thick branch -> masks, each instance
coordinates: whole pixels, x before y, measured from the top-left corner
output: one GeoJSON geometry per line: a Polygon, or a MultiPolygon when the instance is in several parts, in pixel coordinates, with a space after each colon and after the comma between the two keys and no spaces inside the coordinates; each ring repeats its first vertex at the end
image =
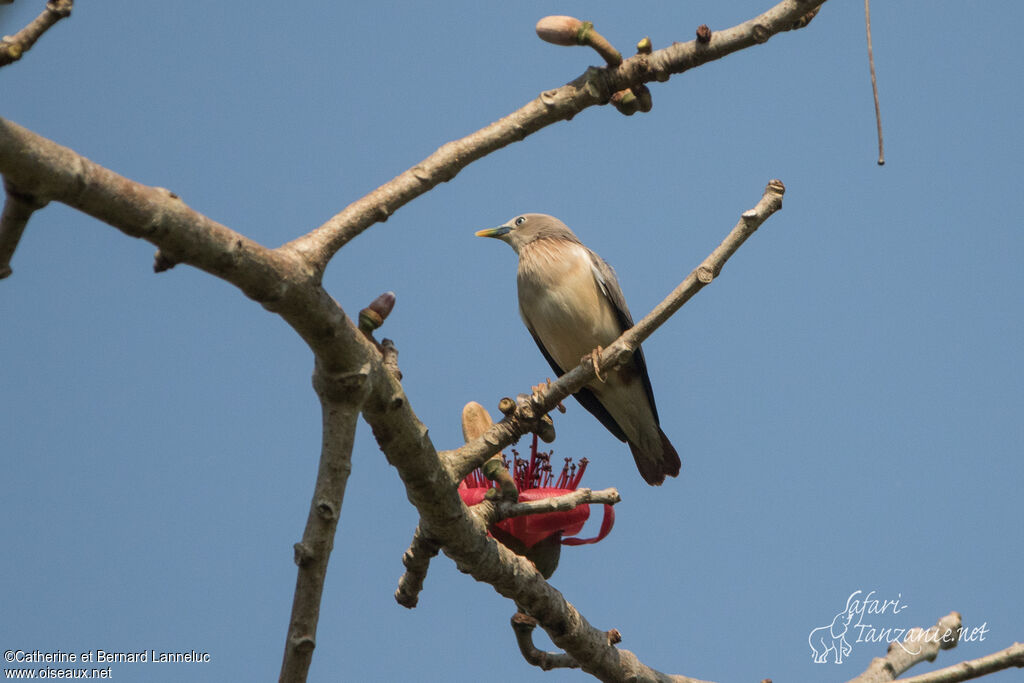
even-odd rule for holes
{"type": "Polygon", "coordinates": [[[13,36],[5,36],[0,42],[0,68],[20,59],[46,31],[62,19],[70,15],[74,0],[50,0],[41,14],[37,17],[27,26],[13,36]]]}
{"type": "Polygon", "coordinates": [[[794,29],[800,19],[823,4],[825,0],[784,0],[761,15],[728,29],[716,31],[707,42],[692,41],[673,45],[649,54],[639,54],[622,62],[617,68],[591,69],[567,85],[546,91],[516,111],[466,137],[447,143],[421,162],[351,204],[314,231],[292,242],[292,246],[306,257],[321,272],[336,252],[349,241],[376,222],[384,221],[398,209],[439,184],[450,180],[472,162],[559,121],[569,120],[588,107],[607,103],[615,92],[653,81],[667,81],[672,74],[678,74],[748,47],[766,42],[775,34],[794,29]]]}
{"type": "Polygon", "coordinates": [[[249,296],[262,302],[274,299],[282,277],[294,281],[299,261],[296,257],[284,258],[189,208],[176,194],[168,190],[136,183],[12,122],[0,118],[0,173],[21,192],[43,200],[59,201],[109,224],[131,236],[145,239],[159,247],[166,257],[177,262],[185,262],[239,286],[249,296]]]}
{"type": "Polygon", "coordinates": [[[351,466],[351,456],[356,424],[365,393],[368,369],[342,374],[327,373],[318,365],[314,372],[314,386],[321,402],[323,424],[321,457],[312,501],[302,540],[293,547],[298,571],[288,633],[279,680],[283,683],[300,683],[306,680],[316,642],[316,632],[325,577],[351,466]]]}
{"type": "MultiPolygon", "coordinates": [[[[761,199],[754,208],[743,213],[739,221],[719,246],[695,269],[655,308],[601,353],[598,367],[603,374],[631,357],[636,348],[690,299],[718,275],[728,260],[751,235],[773,214],[781,208],[785,189],[781,181],[772,180],[767,186],[761,199]]],[[[528,414],[524,416],[523,406],[495,425],[480,437],[460,448],[442,455],[455,480],[460,480],[494,453],[516,441],[540,415],[549,412],[562,400],[596,378],[596,374],[591,359],[587,358],[578,366],[535,393],[535,406],[526,406],[528,414]]]]}
{"type": "Polygon", "coordinates": [[[41,200],[57,200],[109,224],[131,237],[142,238],[157,246],[165,259],[194,266],[234,285],[265,308],[282,316],[308,344],[326,371],[332,373],[357,371],[369,358],[380,359],[380,351],[357,328],[335,301],[323,290],[315,273],[294,251],[286,247],[267,248],[191,209],[173,191],[134,182],[14,123],[0,118],[0,173],[21,192],[41,200]]]}

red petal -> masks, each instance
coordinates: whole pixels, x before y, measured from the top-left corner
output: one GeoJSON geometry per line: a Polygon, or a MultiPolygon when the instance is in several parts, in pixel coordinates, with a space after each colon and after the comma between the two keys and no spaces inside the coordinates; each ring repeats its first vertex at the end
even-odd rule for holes
{"type": "Polygon", "coordinates": [[[463,487],[459,486],[458,492],[465,505],[472,506],[481,502],[484,498],[488,489],[487,487],[463,487]]]}
{"type": "Polygon", "coordinates": [[[604,503],[604,514],[600,530],[598,536],[590,539],[570,538],[565,538],[561,541],[563,545],[579,545],[596,543],[605,538],[611,530],[614,524],[615,515],[613,507],[604,503]]]}

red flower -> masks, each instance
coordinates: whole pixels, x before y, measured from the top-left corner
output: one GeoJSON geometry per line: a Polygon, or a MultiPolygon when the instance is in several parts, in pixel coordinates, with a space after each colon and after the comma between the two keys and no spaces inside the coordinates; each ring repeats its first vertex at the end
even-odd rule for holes
{"type": "MultiPolygon", "coordinates": [[[[590,504],[582,504],[571,510],[531,514],[502,520],[493,525],[499,529],[498,535],[509,534],[520,542],[528,549],[540,542],[557,534],[562,545],[580,545],[598,542],[607,536],[614,523],[614,509],[605,503],[602,525],[596,538],[583,539],[576,537],[566,538],[562,536],[579,534],[590,514],[590,504]]],[[[537,452],[537,435],[534,434],[529,461],[514,457],[512,471],[520,502],[532,501],[564,495],[576,491],[588,463],[586,458],[581,459],[578,466],[567,457],[558,478],[553,477],[550,462],[550,453],[537,452]]],[[[459,494],[466,505],[471,506],[481,502],[492,485],[478,469],[471,473],[459,486],[459,494]]]]}

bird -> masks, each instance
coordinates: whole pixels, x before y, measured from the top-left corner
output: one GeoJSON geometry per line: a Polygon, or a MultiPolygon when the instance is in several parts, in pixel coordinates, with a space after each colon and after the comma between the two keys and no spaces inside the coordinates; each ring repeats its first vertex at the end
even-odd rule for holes
{"type": "MultiPolygon", "coordinates": [[[[584,245],[564,222],[547,214],[527,213],[515,217],[498,227],[477,231],[475,236],[495,238],[507,243],[518,254],[517,285],[519,310],[522,320],[554,372],[559,376],[578,365],[583,358],[610,344],[634,324],[614,271],[602,258],[584,245]]],[[[602,378],[593,380],[573,395],[592,414],[619,440],[627,442],[641,476],[649,485],[661,485],[667,476],[677,476],[681,468],[681,459],[661,428],[653,392],[642,349],[638,346],[631,359],[602,378]]]]}

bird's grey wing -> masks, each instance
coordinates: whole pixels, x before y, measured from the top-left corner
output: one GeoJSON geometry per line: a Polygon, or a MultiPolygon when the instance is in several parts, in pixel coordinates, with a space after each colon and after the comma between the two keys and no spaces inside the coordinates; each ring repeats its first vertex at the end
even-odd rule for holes
{"type": "MultiPolygon", "coordinates": [[[[590,256],[593,275],[607,299],[611,302],[617,318],[623,332],[633,326],[633,321],[616,276],[610,265],[594,252],[587,249],[590,256]]],[[[642,348],[638,347],[633,357],[634,366],[642,380],[656,423],[660,424],[652,387],[646,366],[642,348]]]]}
{"type": "MultiPolygon", "coordinates": [[[[621,441],[628,441],[622,429],[608,411],[588,388],[582,388],[573,395],[585,409],[597,418],[605,428],[621,441]]],[[[527,328],[541,352],[557,376],[561,376],[565,371],[557,364],[535,332],[532,325],[524,318],[527,328]]],[[[648,380],[648,392],[650,390],[648,380]]]]}

